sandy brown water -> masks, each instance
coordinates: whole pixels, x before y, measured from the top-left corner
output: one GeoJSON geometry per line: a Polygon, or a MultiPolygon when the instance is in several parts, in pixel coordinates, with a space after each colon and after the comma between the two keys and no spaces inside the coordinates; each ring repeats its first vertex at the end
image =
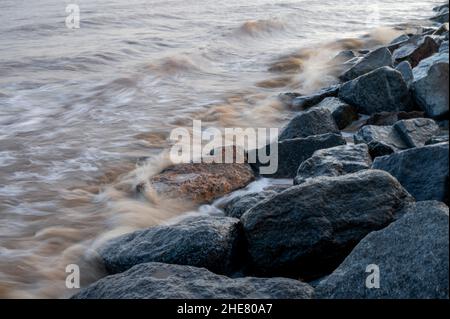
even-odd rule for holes
{"type": "Polygon", "coordinates": [[[417,24],[431,15],[431,8],[440,1],[355,1],[282,1],[254,0],[245,2],[232,0],[221,3],[209,0],[165,1],[141,0],[80,0],[81,29],[71,31],[65,27],[65,7],[70,1],[45,0],[41,1],[2,0],[0,12],[0,124],[0,298],[68,297],[75,292],[65,288],[66,264],[80,264],[82,284],[86,284],[104,275],[94,250],[106,239],[132,230],[166,222],[189,211],[204,212],[189,203],[166,201],[152,202],[133,193],[134,187],[169,164],[166,152],[170,144],[168,138],[171,129],[181,126],[191,127],[193,118],[201,120],[209,127],[279,127],[293,115],[277,99],[278,93],[288,91],[310,92],[337,81],[324,64],[342,49],[356,49],[387,42],[400,33],[391,27],[412,21],[417,24]],[[378,4],[379,20],[372,16],[374,4],[378,4]],[[360,40],[366,32],[372,36],[360,40]]]}

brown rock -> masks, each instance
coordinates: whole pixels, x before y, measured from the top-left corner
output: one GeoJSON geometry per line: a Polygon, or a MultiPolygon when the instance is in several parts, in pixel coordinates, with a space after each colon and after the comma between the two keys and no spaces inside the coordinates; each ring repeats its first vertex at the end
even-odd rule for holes
{"type": "Polygon", "coordinates": [[[219,164],[191,163],[189,164],[181,164],[170,167],[166,169],[159,174],[151,178],[148,185],[138,187],[138,191],[142,191],[144,187],[146,191],[154,191],[158,195],[164,197],[190,200],[198,204],[208,203],[219,197],[236,190],[244,187],[255,179],[254,173],[248,164],[219,164]]]}
{"type": "Polygon", "coordinates": [[[412,68],[416,67],[420,61],[431,56],[439,50],[439,46],[432,37],[428,36],[423,37],[415,41],[411,41],[395,50],[393,54],[393,57],[396,63],[399,63],[403,61],[407,61],[411,64],[412,68]]]}

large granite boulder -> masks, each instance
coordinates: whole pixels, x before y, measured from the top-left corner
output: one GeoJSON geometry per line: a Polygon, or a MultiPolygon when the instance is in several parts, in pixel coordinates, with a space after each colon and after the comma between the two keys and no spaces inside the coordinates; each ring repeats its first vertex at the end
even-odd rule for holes
{"type": "Polygon", "coordinates": [[[394,128],[407,146],[410,148],[417,147],[421,147],[425,145],[425,143],[440,132],[440,129],[438,125],[434,120],[426,118],[418,118],[414,119],[398,121],[396,124],[395,122],[394,128]]]}
{"type": "Polygon", "coordinates": [[[357,144],[366,143],[369,147],[369,151],[373,158],[380,156],[391,154],[408,148],[406,144],[399,135],[397,131],[391,126],[386,126],[366,125],[361,128],[354,136],[354,142],[357,144]]]}
{"type": "Polygon", "coordinates": [[[258,203],[268,198],[277,194],[279,192],[272,190],[266,190],[261,192],[255,193],[251,193],[236,197],[231,200],[225,205],[224,210],[225,215],[230,217],[239,218],[249,209],[254,206],[258,203]]]}
{"type": "Polygon", "coordinates": [[[302,96],[295,97],[292,101],[291,107],[298,110],[302,110],[313,106],[318,104],[324,99],[328,97],[334,97],[338,96],[340,85],[335,85],[330,87],[322,89],[315,93],[310,95],[302,96]]]}
{"type": "Polygon", "coordinates": [[[416,41],[411,41],[395,50],[393,54],[393,58],[397,64],[403,61],[408,61],[413,68],[418,65],[420,61],[432,55],[438,51],[439,46],[433,38],[429,36],[424,36],[426,37],[420,38],[416,41]]]}
{"type": "Polygon", "coordinates": [[[410,87],[413,81],[414,77],[411,65],[410,64],[408,61],[403,61],[398,64],[395,69],[401,73],[405,82],[406,83],[408,87],[410,87]]]}
{"type": "Polygon", "coordinates": [[[407,191],[419,201],[430,200],[446,201],[448,197],[449,153],[449,143],[441,143],[418,148],[411,149],[387,156],[379,157],[375,159],[372,168],[384,170],[396,177],[401,184],[405,187],[407,191]]]}
{"type": "Polygon", "coordinates": [[[242,257],[241,253],[242,245],[241,226],[238,219],[227,217],[194,217],[173,225],[153,227],[121,236],[110,241],[100,248],[99,253],[103,260],[106,270],[110,273],[116,273],[125,271],[138,264],[153,262],[187,265],[206,268],[216,273],[230,274],[239,267],[242,257]]]}
{"type": "Polygon", "coordinates": [[[405,120],[417,118],[423,118],[425,115],[425,113],[421,111],[413,111],[411,112],[384,112],[372,114],[365,123],[366,125],[389,126],[393,125],[397,122],[401,120],[405,120]]]}
{"type": "Polygon", "coordinates": [[[71,298],[76,299],[310,299],[313,293],[313,288],[309,285],[296,280],[284,278],[257,278],[247,277],[234,279],[212,273],[205,269],[188,266],[172,265],[160,263],[148,263],[138,265],[123,273],[106,277],[94,283],[71,298]]]}
{"type": "Polygon", "coordinates": [[[331,272],[339,265],[355,245],[371,231],[382,229],[394,220],[395,215],[407,203],[413,200],[396,179],[386,172],[374,170],[367,170],[338,177],[320,177],[290,188],[279,194],[256,205],[247,211],[241,218],[254,271],[262,275],[274,275],[291,276],[305,280],[313,280],[331,272]]]}
{"type": "Polygon", "coordinates": [[[345,128],[351,124],[355,121],[358,120],[359,116],[357,111],[355,107],[343,101],[336,97],[330,97],[325,99],[315,107],[326,109],[330,111],[335,122],[339,130],[341,130],[345,128]]]}
{"type": "Polygon", "coordinates": [[[426,112],[428,116],[437,118],[448,114],[449,110],[449,88],[448,84],[449,80],[449,54],[444,52],[432,56],[420,62],[418,66],[413,69],[414,79],[412,86],[413,94],[416,103],[426,112]]]}
{"type": "Polygon", "coordinates": [[[411,102],[408,87],[401,73],[389,67],[382,67],[357,78],[342,85],[339,93],[339,97],[346,102],[357,107],[359,113],[370,114],[386,111],[402,111],[409,110],[411,106],[411,102]]]}
{"type": "Polygon", "coordinates": [[[362,240],[339,267],[316,287],[315,298],[333,299],[449,299],[449,209],[444,203],[429,201],[416,203],[406,210],[406,214],[383,230],[371,233],[362,240]],[[378,279],[372,276],[379,275],[378,279]]]}
{"type": "Polygon", "coordinates": [[[307,137],[313,135],[318,135],[328,133],[338,133],[340,132],[335,122],[331,112],[327,109],[319,108],[313,108],[306,111],[301,112],[290,121],[284,128],[279,136],[279,141],[296,138],[302,138],[307,137]]]}
{"type": "MultiPolygon", "coordinates": [[[[255,171],[263,176],[277,178],[294,178],[298,168],[302,162],[312,156],[315,151],[332,147],[346,144],[345,139],[340,134],[330,133],[311,136],[304,138],[298,138],[280,141],[275,145],[278,149],[278,163],[276,172],[272,173],[262,173],[261,168],[269,166],[260,161],[256,154],[257,159],[256,163],[252,165],[255,171]]],[[[272,144],[267,146],[262,151],[269,155],[268,147],[273,147],[272,144]]],[[[254,156],[249,155],[249,158],[254,156]]]]}
{"type": "Polygon", "coordinates": [[[322,150],[316,151],[313,156],[302,163],[299,168],[296,176],[294,180],[294,184],[300,184],[305,182],[309,179],[321,176],[338,176],[347,174],[370,168],[372,164],[372,161],[366,144],[361,144],[357,145],[345,145],[322,150]]]}
{"type": "Polygon", "coordinates": [[[381,47],[369,53],[365,56],[357,63],[338,78],[345,82],[354,79],[358,77],[381,67],[388,66],[392,66],[393,61],[391,52],[385,47],[381,47]]]}

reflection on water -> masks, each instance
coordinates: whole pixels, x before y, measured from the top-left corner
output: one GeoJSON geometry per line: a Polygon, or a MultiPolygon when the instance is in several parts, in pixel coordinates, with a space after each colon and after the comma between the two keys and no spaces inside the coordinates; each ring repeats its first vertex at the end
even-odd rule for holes
{"type": "MultiPolygon", "coordinates": [[[[377,26],[365,20],[368,11],[364,0],[333,1],[275,1],[263,0],[218,2],[210,0],[161,1],[151,0],[78,0],[81,11],[81,29],[69,30],[64,27],[66,1],[53,0],[33,1],[2,0],[0,17],[0,129],[0,297],[66,297],[74,292],[64,289],[65,265],[75,263],[80,264],[82,283],[86,284],[102,275],[101,264],[96,260],[95,248],[108,238],[134,229],[164,222],[197,208],[185,203],[167,202],[151,203],[133,193],[133,187],[169,164],[164,152],[170,130],[177,126],[192,126],[192,119],[201,119],[207,126],[230,127],[279,127],[290,115],[275,97],[279,92],[296,90],[306,93],[336,81],[324,64],[343,48],[357,48],[368,45],[356,40],[334,41],[338,38],[354,38],[377,26]]],[[[383,0],[380,4],[381,23],[388,26],[428,16],[435,1],[405,1],[383,0]]],[[[372,33],[372,44],[388,41],[399,33],[385,28],[372,33]]]]}

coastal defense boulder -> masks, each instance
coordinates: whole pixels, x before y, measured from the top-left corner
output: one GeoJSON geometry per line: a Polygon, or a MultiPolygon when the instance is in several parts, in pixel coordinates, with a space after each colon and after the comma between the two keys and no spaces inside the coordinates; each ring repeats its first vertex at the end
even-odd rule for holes
{"type": "Polygon", "coordinates": [[[449,88],[448,84],[449,78],[449,54],[444,52],[432,56],[420,62],[418,66],[413,69],[414,79],[412,86],[413,96],[417,104],[426,112],[428,116],[436,118],[443,116],[449,112],[449,88]]]}
{"type": "Polygon", "coordinates": [[[320,108],[313,108],[306,111],[301,112],[290,121],[282,131],[279,137],[280,141],[289,139],[298,138],[302,138],[307,137],[313,135],[318,135],[328,133],[339,133],[339,130],[330,111],[326,109],[320,108]]]}
{"type": "Polygon", "coordinates": [[[401,73],[405,82],[409,88],[412,83],[414,78],[412,68],[409,62],[407,61],[403,61],[397,65],[395,69],[401,73]]]}
{"type": "Polygon", "coordinates": [[[397,121],[418,118],[423,118],[425,115],[425,113],[421,111],[414,111],[410,112],[384,112],[372,114],[367,120],[365,124],[367,125],[388,126],[394,125],[397,121]]]}
{"type": "MultiPolygon", "coordinates": [[[[276,157],[278,164],[277,162],[276,172],[268,174],[262,173],[261,168],[267,166],[266,164],[262,164],[260,160],[258,159],[256,164],[253,164],[254,170],[261,174],[263,176],[275,178],[294,178],[298,168],[302,162],[311,157],[315,151],[346,144],[346,142],[342,135],[333,133],[326,133],[328,134],[315,135],[304,138],[299,138],[284,140],[277,143],[278,153],[276,157]]],[[[265,149],[259,151],[269,153],[268,148],[272,146],[268,145],[265,149]]]]}
{"type": "Polygon", "coordinates": [[[330,87],[321,89],[313,94],[309,95],[295,97],[292,101],[291,107],[294,109],[301,110],[311,107],[318,104],[323,100],[328,97],[334,97],[338,96],[340,85],[335,85],[330,87]]]}
{"type": "Polygon", "coordinates": [[[411,106],[411,102],[408,87],[401,73],[389,67],[382,67],[343,84],[339,92],[339,97],[346,102],[357,107],[358,112],[369,115],[385,111],[402,111],[409,110],[411,106]]]}
{"type": "Polygon", "coordinates": [[[399,47],[393,54],[393,58],[397,64],[403,61],[408,61],[413,68],[418,65],[420,61],[431,56],[439,50],[439,46],[433,38],[429,36],[424,36],[426,37],[420,38],[416,41],[410,41],[409,43],[399,47]]]}
{"type": "Polygon", "coordinates": [[[385,47],[381,47],[369,53],[362,59],[347,71],[339,77],[343,82],[347,81],[352,80],[358,77],[381,67],[388,66],[392,66],[393,61],[391,52],[385,47]]]}
{"type": "Polygon", "coordinates": [[[399,135],[395,129],[391,126],[384,126],[366,125],[361,128],[354,136],[354,142],[357,144],[366,143],[369,147],[369,151],[373,158],[380,156],[391,154],[408,148],[406,144],[399,135]]]}
{"type": "Polygon", "coordinates": [[[148,263],[138,265],[123,273],[106,277],[94,283],[71,298],[76,299],[310,299],[313,293],[313,288],[307,284],[296,280],[284,278],[257,278],[247,277],[234,279],[212,273],[205,269],[188,266],[172,265],[160,263],[148,263]]]}
{"type": "Polygon", "coordinates": [[[141,192],[156,194],[161,197],[188,200],[199,204],[212,202],[214,199],[246,186],[255,179],[254,173],[249,165],[245,163],[238,163],[224,164],[214,163],[210,164],[202,163],[192,163],[188,164],[181,164],[170,167],[164,170],[160,173],[150,178],[149,183],[138,186],[138,191],[141,192]]]}
{"type": "Polygon", "coordinates": [[[449,209],[445,204],[438,202],[420,202],[407,209],[404,216],[384,229],[370,234],[362,240],[339,267],[316,287],[315,297],[321,299],[449,299],[449,209]],[[375,278],[372,282],[368,276],[379,274],[379,287],[375,278]],[[369,280],[369,286],[365,285],[369,280]]]}
{"type": "Polygon", "coordinates": [[[419,201],[429,200],[448,201],[449,151],[449,143],[441,143],[407,150],[392,155],[375,158],[372,168],[386,171],[393,175],[405,187],[407,191],[419,201]]]}
{"type": "Polygon", "coordinates": [[[104,263],[105,267],[109,273],[116,273],[125,271],[138,264],[153,262],[187,265],[206,268],[216,273],[229,274],[235,271],[242,257],[239,253],[241,242],[241,227],[238,219],[227,217],[195,217],[173,225],[153,227],[121,236],[106,243],[99,251],[104,263]]]}
{"type": "Polygon", "coordinates": [[[275,196],[256,205],[246,212],[241,218],[254,270],[260,274],[291,276],[308,281],[318,278],[331,272],[339,265],[355,245],[371,231],[382,229],[392,222],[397,212],[413,199],[394,177],[383,171],[366,170],[352,174],[336,177],[323,177],[312,179],[298,186],[294,186],[275,196]]]}
{"type": "Polygon", "coordinates": [[[302,163],[299,168],[296,176],[294,180],[294,184],[299,184],[303,183],[309,179],[321,176],[338,176],[347,174],[370,168],[372,163],[367,144],[360,144],[358,145],[345,145],[322,150],[316,151],[312,157],[302,163]]]}
{"type": "Polygon", "coordinates": [[[416,118],[418,119],[402,120],[395,123],[394,128],[399,135],[405,143],[409,148],[417,147],[421,147],[435,135],[439,134],[440,130],[439,126],[434,120],[426,118],[416,118]]]}
{"type": "Polygon", "coordinates": [[[249,209],[258,203],[268,198],[277,194],[277,192],[273,190],[268,190],[256,193],[252,193],[239,196],[233,199],[225,205],[224,210],[225,215],[230,217],[239,218],[249,209]]]}
{"type": "Polygon", "coordinates": [[[330,111],[335,122],[339,130],[341,130],[345,128],[351,124],[359,118],[358,112],[354,106],[348,104],[336,97],[330,97],[325,99],[315,107],[326,109],[330,111]]]}

